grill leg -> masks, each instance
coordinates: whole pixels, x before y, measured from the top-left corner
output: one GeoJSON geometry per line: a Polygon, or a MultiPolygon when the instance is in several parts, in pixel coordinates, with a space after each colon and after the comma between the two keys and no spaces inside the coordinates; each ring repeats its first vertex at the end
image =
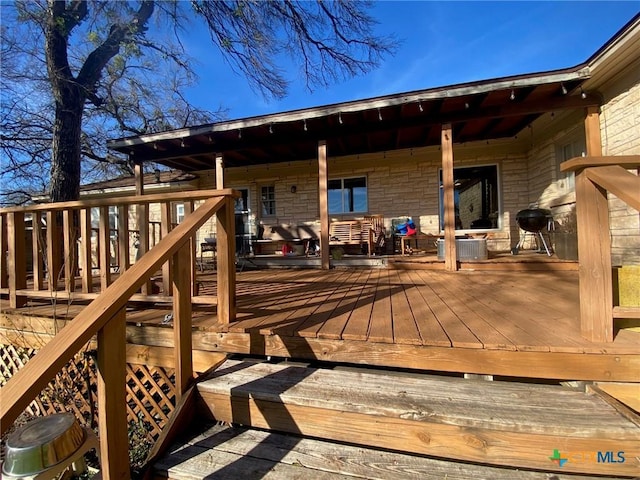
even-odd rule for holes
{"type": "Polygon", "coordinates": [[[541,231],[540,231],[537,233],[548,256],[550,256],[552,255],[544,237],[541,231]]]}

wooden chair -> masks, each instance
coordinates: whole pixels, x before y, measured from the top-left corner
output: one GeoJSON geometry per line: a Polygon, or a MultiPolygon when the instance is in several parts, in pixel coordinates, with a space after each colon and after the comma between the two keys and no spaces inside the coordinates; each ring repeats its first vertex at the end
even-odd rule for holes
{"type": "Polygon", "coordinates": [[[386,243],[386,234],[383,215],[370,215],[364,217],[363,222],[369,226],[368,238],[369,256],[383,253],[386,243]]]}

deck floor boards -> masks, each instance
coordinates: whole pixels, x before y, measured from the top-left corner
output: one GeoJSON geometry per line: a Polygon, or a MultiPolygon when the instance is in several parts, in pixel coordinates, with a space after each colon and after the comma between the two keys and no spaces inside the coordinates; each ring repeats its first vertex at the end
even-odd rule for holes
{"type": "MultiPolygon", "coordinates": [[[[212,332],[376,343],[383,349],[385,344],[530,352],[636,354],[640,351],[640,333],[621,330],[612,343],[594,343],[581,338],[579,320],[578,273],[573,271],[530,272],[464,271],[454,273],[434,270],[407,270],[351,268],[326,271],[297,269],[259,270],[237,272],[237,320],[229,325],[217,324],[214,307],[201,305],[194,309],[194,328],[212,332]]],[[[0,312],[18,313],[11,321],[21,323],[20,315],[49,318],[71,319],[83,308],[81,304],[41,300],[32,300],[24,307],[11,312],[5,299],[0,305],[0,312]]],[[[161,323],[172,305],[135,307],[127,313],[130,324],[154,325],[161,323]]],[[[216,272],[205,272],[197,277],[200,296],[216,295],[216,272]]],[[[19,328],[9,325],[9,320],[3,320],[4,327],[19,328]]]]}

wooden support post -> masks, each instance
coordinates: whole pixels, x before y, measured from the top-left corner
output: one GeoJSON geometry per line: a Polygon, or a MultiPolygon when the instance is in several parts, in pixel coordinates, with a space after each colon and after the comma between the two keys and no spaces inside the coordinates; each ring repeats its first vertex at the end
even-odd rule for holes
{"type": "MultiPolygon", "coordinates": [[[[162,202],[160,206],[161,214],[161,239],[166,237],[171,230],[171,206],[172,208],[171,202],[162,202]]],[[[164,295],[171,295],[172,261],[166,261],[162,267],[162,290],[164,295]]]]}
{"type": "Polygon", "coordinates": [[[130,266],[130,253],[129,230],[129,210],[128,205],[118,205],[118,212],[118,262],[120,274],[124,273],[130,266]]]}
{"type": "Polygon", "coordinates": [[[93,291],[92,270],[92,240],[91,217],[91,208],[85,208],[80,211],[80,232],[81,240],[80,247],[81,253],[80,257],[82,276],[82,292],[89,293],[93,291]]]}
{"type": "Polygon", "coordinates": [[[111,283],[111,262],[109,212],[108,206],[101,206],[99,209],[99,231],[98,235],[99,251],[100,281],[102,291],[105,291],[111,283]]]}
{"type": "Polygon", "coordinates": [[[8,288],[8,263],[7,252],[8,248],[7,231],[7,215],[3,214],[0,217],[0,288],[8,288]]]}
{"type": "Polygon", "coordinates": [[[457,271],[458,267],[455,237],[455,221],[454,174],[453,139],[452,124],[446,124],[442,126],[441,140],[442,146],[442,168],[444,215],[445,264],[445,270],[450,271],[457,271]]]}
{"type": "Polygon", "coordinates": [[[235,255],[235,226],[234,199],[230,197],[225,199],[225,204],[217,213],[217,310],[218,322],[222,324],[228,324],[236,318],[236,278],[235,255]]]}
{"type": "Polygon", "coordinates": [[[44,241],[42,237],[41,218],[41,213],[35,210],[32,214],[32,266],[34,290],[43,290],[44,286],[44,268],[42,248],[44,241]]]}
{"type": "Polygon", "coordinates": [[[215,154],[215,162],[216,184],[216,189],[224,189],[224,169],[223,158],[222,154],[215,154]]]}
{"type": "Polygon", "coordinates": [[[600,125],[599,116],[599,107],[591,106],[593,107],[587,107],[585,119],[585,132],[587,156],[602,156],[602,146],[600,125]]]}
{"type": "MultiPolygon", "coordinates": [[[[576,210],[578,237],[581,335],[589,340],[599,342],[613,342],[613,295],[610,228],[609,221],[609,208],[606,190],[597,186],[587,178],[587,169],[576,171],[576,210]]],[[[586,112],[585,127],[587,150],[587,156],[601,156],[602,152],[599,117],[599,109],[595,107],[588,107],[586,112]]]]}
{"type": "Polygon", "coordinates": [[[26,304],[27,298],[22,296],[17,296],[17,290],[26,288],[26,265],[25,224],[24,220],[25,216],[23,212],[10,212],[8,215],[7,227],[8,251],[8,260],[7,264],[8,274],[9,298],[9,304],[10,308],[19,308],[26,304]]]}
{"type": "Polygon", "coordinates": [[[63,212],[63,252],[65,283],[65,291],[69,293],[75,291],[75,276],[77,264],[77,256],[76,252],[77,248],[76,243],[76,232],[74,224],[74,211],[66,209],[63,212]]]}
{"type": "Polygon", "coordinates": [[[191,255],[191,241],[187,240],[172,257],[173,269],[173,275],[172,279],[173,289],[173,305],[175,370],[177,402],[187,390],[193,377],[192,344],[192,315],[191,292],[191,274],[192,270],[191,255]]]}
{"type": "Polygon", "coordinates": [[[320,233],[320,243],[321,261],[322,269],[327,270],[330,268],[330,253],[329,236],[330,222],[328,210],[328,175],[327,152],[327,142],[323,140],[318,142],[318,165],[319,187],[320,233]]]}
{"type": "Polygon", "coordinates": [[[57,290],[58,280],[61,270],[61,258],[60,239],[58,221],[58,214],[54,211],[46,211],[46,222],[47,254],[47,266],[49,291],[53,292],[57,290]]]}
{"type": "Polygon", "coordinates": [[[121,480],[130,478],[130,473],[128,449],[128,428],[126,408],[126,315],[124,307],[110,319],[102,329],[98,331],[97,339],[98,343],[97,370],[98,398],[98,417],[101,459],[101,478],[105,480],[121,480]]]}

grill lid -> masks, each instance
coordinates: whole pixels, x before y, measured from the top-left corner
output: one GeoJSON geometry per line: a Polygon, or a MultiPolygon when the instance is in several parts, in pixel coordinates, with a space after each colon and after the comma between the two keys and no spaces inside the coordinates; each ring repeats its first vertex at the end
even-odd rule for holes
{"type": "Polygon", "coordinates": [[[546,227],[548,220],[551,216],[550,210],[538,208],[532,208],[528,209],[522,210],[516,214],[516,221],[521,229],[531,232],[536,233],[546,227]]]}

